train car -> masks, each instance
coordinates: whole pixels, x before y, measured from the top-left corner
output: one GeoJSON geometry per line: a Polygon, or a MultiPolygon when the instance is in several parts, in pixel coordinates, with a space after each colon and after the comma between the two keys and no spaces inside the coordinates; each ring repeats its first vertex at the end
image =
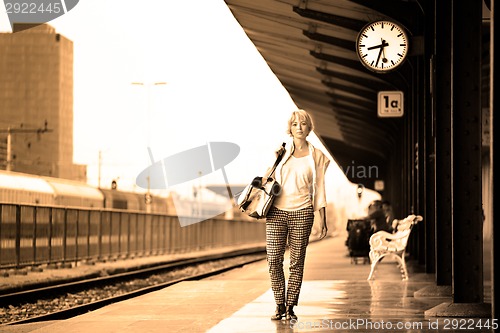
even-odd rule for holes
{"type": "Polygon", "coordinates": [[[130,192],[113,189],[104,189],[100,189],[104,196],[104,208],[120,209],[164,214],[174,214],[175,210],[171,209],[171,201],[170,194],[166,195],[162,194],[152,193],[148,194],[139,192],[130,192]]]}
{"type": "Polygon", "coordinates": [[[130,210],[137,211],[141,210],[141,196],[137,193],[120,191],[115,189],[106,189],[100,188],[99,191],[103,193],[104,199],[104,208],[130,210]]]}
{"type": "Polygon", "coordinates": [[[0,171],[0,202],[8,203],[64,206],[94,208],[104,208],[104,195],[97,189],[84,183],[70,180],[6,171],[0,171]]]}
{"type": "Polygon", "coordinates": [[[9,203],[35,204],[46,205],[54,205],[54,195],[55,197],[54,189],[43,179],[37,176],[9,171],[0,170],[0,202],[9,203]]]}
{"type": "Polygon", "coordinates": [[[106,208],[174,215],[179,214],[187,216],[202,216],[211,217],[218,216],[231,209],[225,201],[218,200],[213,194],[205,193],[204,200],[186,197],[180,198],[178,194],[153,191],[149,195],[145,193],[129,192],[116,189],[107,189],[97,188],[85,183],[71,180],[6,171],[0,171],[0,202],[11,203],[37,204],[42,205],[87,208],[106,208]]]}
{"type": "Polygon", "coordinates": [[[224,218],[224,217],[229,210],[232,217],[232,208],[225,198],[219,197],[219,198],[207,195],[205,198],[194,198],[187,196],[182,196],[173,192],[171,195],[171,205],[174,212],[171,214],[188,217],[202,217],[208,219],[214,217],[224,218]]]}
{"type": "Polygon", "coordinates": [[[54,197],[54,204],[61,206],[81,207],[92,208],[104,208],[104,194],[96,188],[85,183],[58,178],[45,177],[41,177],[53,188],[55,196],[54,197]]]}
{"type": "Polygon", "coordinates": [[[170,194],[164,195],[166,194],[152,193],[149,194],[145,193],[137,193],[140,197],[140,211],[148,211],[152,213],[173,215],[175,213],[169,205],[170,194]],[[149,204],[149,209],[148,207],[149,204]]]}

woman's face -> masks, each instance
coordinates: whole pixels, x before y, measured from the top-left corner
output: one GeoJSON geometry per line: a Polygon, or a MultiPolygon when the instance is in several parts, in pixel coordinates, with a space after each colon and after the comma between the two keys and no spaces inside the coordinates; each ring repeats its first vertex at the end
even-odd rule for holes
{"type": "Polygon", "coordinates": [[[295,117],[291,124],[291,132],[293,137],[296,138],[301,139],[305,139],[308,135],[310,131],[309,127],[306,122],[305,119],[300,119],[299,117],[295,117]]]}

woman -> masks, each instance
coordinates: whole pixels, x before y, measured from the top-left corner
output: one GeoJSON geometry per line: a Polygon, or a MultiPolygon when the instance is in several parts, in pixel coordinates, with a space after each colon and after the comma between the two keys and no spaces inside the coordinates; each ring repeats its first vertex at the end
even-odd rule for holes
{"type": "Polygon", "coordinates": [[[392,206],[390,202],[386,200],[384,200],[383,202],[382,200],[382,205],[386,220],[386,223],[391,227],[393,232],[394,232],[394,219],[395,219],[393,210],[392,206]]]}
{"type": "Polygon", "coordinates": [[[293,141],[285,153],[275,172],[275,178],[282,187],[282,191],[276,198],[266,218],[266,249],[272,288],[277,306],[271,320],[281,320],[286,314],[286,319],[297,319],[293,307],[297,305],[302,281],[306,250],[314,219],[314,211],[319,211],[321,222],[321,229],[320,240],[327,235],[326,212],[326,201],[324,181],[324,175],[330,161],[322,152],[314,147],[305,139],[313,129],[313,124],[310,116],[304,109],[293,112],[289,120],[287,133],[292,137],[293,141]],[[290,272],[288,284],[285,293],[285,278],[283,268],[284,255],[287,239],[289,244],[290,258],[290,272]]]}
{"type": "Polygon", "coordinates": [[[387,216],[384,210],[383,206],[383,202],[379,200],[375,200],[370,203],[368,210],[368,215],[362,219],[373,221],[372,222],[372,226],[373,232],[384,231],[392,233],[392,222],[390,223],[387,222],[387,216]]]}

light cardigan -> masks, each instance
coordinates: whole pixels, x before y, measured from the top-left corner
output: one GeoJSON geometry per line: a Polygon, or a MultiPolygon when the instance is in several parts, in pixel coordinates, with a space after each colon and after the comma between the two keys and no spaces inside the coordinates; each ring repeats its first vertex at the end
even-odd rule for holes
{"type": "MultiPolygon", "coordinates": [[[[311,163],[311,167],[313,171],[313,178],[312,182],[313,188],[312,198],[313,208],[316,211],[327,206],[325,187],[325,173],[330,162],[330,160],[326,157],[322,151],[316,148],[309,142],[307,142],[309,150],[309,154],[312,156],[311,163]]],[[[286,163],[293,153],[295,148],[293,141],[285,146],[287,147],[291,146],[291,149],[286,149],[285,153],[282,160],[278,165],[274,174],[276,181],[281,184],[281,171],[284,164],[286,163]]]]}

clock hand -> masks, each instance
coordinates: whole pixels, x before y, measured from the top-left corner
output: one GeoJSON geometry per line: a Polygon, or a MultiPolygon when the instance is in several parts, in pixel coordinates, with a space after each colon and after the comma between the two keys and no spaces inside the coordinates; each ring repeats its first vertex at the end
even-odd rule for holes
{"type": "Polygon", "coordinates": [[[382,44],[374,46],[367,48],[367,50],[370,50],[378,48],[383,48],[384,46],[383,42],[382,44]]]}
{"type": "Polygon", "coordinates": [[[370,50],[378,48],[382,48],[390,45],[384,40],[383,40],[381,44],[366,48],[368,49],[366,50],[370,50]]]}
{"type": "MultiPolygon", "coordinates": [[[[385,54],[385,49],[386,48],[382,47],[382,56],[383,54],[382,62],[386,63],[388,61],[385,54]]],[[[386,43],[385,42],[381,37],[382,44],[386,43]]]]}
{"type": "Polygon", "coordinates": [[[385,62],[388,60],[385,57],[385,53],[384,48],[389,45],[385,40],[381,39],[382,42],[381,45],[380,49],[375,66],[376,67],[378,67],[378,65],[380,58],[382,54],[383,53],[384,53],[384,57],[382,61],[385,62]]]}
{"type": "Polygon", "coordinates": [[[376,61],[375,66],[376,67],[378,67],[378,65],[383,49],[383,47],[381,47],[376,61]]]}

